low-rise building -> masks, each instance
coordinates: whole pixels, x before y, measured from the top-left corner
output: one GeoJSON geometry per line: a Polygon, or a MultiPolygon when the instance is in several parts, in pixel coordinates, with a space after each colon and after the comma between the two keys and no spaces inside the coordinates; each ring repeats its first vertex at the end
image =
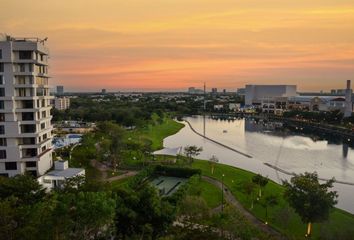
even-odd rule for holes
{"type": "Polygon", "coordinates": [[[240,110],[241,106],[241,104],[237,103],[229,103],[229,110],[231,111],[235,111],[235,112],[240,110]]]}
{"type": "Polygon", "coordinates": [[[42,176],[37,179],[40,184],[49,191],[55,188],[60,188],[64,186],[65,182],[69,179],[80,176],[85,177],[85,169],[79,168],[69,168],[68,163],[68,161],[59,160],[54,162],[54,165],[55,169],[49,172],[42,176]]]}
{"type": "Polygon", "coordinates": [[[218,105],[214,105],[214,110],[221,110],[225,107],[221,104],[216,104],[218,105]]]}

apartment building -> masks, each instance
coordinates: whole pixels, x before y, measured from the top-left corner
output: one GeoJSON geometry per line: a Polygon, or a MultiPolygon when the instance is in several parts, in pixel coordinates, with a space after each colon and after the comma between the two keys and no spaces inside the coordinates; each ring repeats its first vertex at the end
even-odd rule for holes
{"type": "Polygon", "coordinates": [[[65,110],[69,108],[70,106],[70,98],[66,97],[57,97],[56,99],[55,97],[54,103],[54,107],[59,110],[65,110]]]}
{"type": "Polygon", "coordinates": [[[51,109],[50,101],[52,98],[49,93],[48,77],[48,50],[45,44],[45,40],[21,38],[15,38],[5,35],[0,35],[0,175],[10,177],[27,172],[35,176],[43,175],[52,167],[52,130],[50,109],[51,109]]]}

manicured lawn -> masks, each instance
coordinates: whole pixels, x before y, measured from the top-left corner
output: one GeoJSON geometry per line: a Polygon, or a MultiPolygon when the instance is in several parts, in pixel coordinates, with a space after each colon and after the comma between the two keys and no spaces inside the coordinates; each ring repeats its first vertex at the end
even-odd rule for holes
{"type": "Polygon", "coordinates": [[[200,196],[205,200],[207,204],[210,209],[213,209],[221,205],[221,190],[216,187],[213,185],[203,180],[202,180],[198,183],[201,189],[201,194],[200,196]]]}
{"type": "Polygon", "coordinates": [[[134,177],[135,176],[132,176],[125,178],[111,182],[110,185],[112,190],[119,189],[117,188],[122,188],[126,187],[128,182],[130,182],[128,181],[134,177]]]}
{"type": "Polygon", "coordinates": [[[178,132],[180,129],[184,127],[184,125],[175,121],[169,117],[165,117],[162,123],[161,123],[157,121],[142,128],[139,128],[135,130],[131,131],[127,133],[126,138],[130,138],[133,141],[138,141],[142,139],[148,139],[152,141],[152,149],[155,150],[162,149],[163,147],[163,139],[178,132]]]}
{"type": "MultiPolygon", "coordinates": [[[[210,164],[206,161],[198,160],[193,163],[193,167],[202,170],[202,174],[208,176],[221,180],[223,174],[225,175],[224,180],[225,185],[229,188],[237,199],[251,212],[261,220],[265,221],[265,209],[257,203],[252,211],[250,210],[251,202],[250,198],[242,192],[242,183],[246,181],[250,181],[255,174],[233,167],[221,164],[217,164],[215,168],[214,174],[211,174],[210,164]]],[[[297,239],[303,239],[306,229],[306,225],[301,222],[299,217],[295,212],[290,209],[290,212],[287,223],[287,217],[279,217],[281,211],[289,206],[288,205],[282,196],[284,190],[282,186],[271,181],[268,184],[264,190],[264,194],[276,194],[279,198],[279,205],[268,210],[269,217],[268,221],[271,226],[288,236],[297,239]]],[[[314,224],[313,238],[320,238],[320,231],[325,232],[326,236],[338,233],[349,232],[351,231],[354,225],[354,215],[335,208],[331,214],[329,222],[320,224],[314,224]]]]}

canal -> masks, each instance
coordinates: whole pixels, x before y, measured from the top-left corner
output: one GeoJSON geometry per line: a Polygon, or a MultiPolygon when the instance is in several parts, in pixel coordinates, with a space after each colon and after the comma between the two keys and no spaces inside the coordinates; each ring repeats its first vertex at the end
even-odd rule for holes
{"type": "Polygon", "coordinates": [[[334,189],[338,192],[339,196],[337,207],[350,212],[354,214],[354,150],[347,142],[336,139],[302,133],[300,130],[294,131],[280,127],[277,124],[260,122],[250,119],[221,120],[208,117],[196,116],[184,118],[190,125],[184,122],[186,126],[176,134],[165,139],[164,146],[170,148],[191,145],[203,146],[203,151],[199,158],[207,160],[213,155],[217,156],[220,163],[237,167],[267,176],[274,181],[280,183],[284,179],[291,179],[289,173],[317,172],[320,178],[329,179],[333,177],[340,183],[334,183],[334,189]],[[208,139],[201,137],[205,134],[208,139]]]}

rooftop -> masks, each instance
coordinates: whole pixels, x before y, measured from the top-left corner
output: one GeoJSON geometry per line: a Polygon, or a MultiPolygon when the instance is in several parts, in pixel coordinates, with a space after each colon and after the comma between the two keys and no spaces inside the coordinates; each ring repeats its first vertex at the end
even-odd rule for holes
{"type": "Polygon", "coordinates": [[[64,170],[55,170],[51,171],[46,174],[48,176],[54,176],[58,177],[71,178],[78,175],[80,173],[85,169],[79,168],[68,168],[64,170]]]}

